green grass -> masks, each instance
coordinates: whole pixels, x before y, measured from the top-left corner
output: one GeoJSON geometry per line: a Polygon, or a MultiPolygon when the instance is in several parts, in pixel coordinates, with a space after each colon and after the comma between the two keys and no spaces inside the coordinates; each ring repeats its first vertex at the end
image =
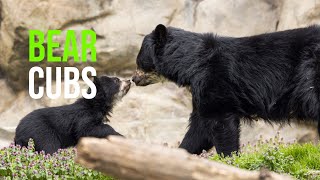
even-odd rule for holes
{"type": "MultiPolygon", "coordinates": [[[[211,160],[220,162],[241,168],[251,170],[258,170],[262,168],[266,168],[274,172],[290,174],[298,179],[311,179],[320,180],[320,145],[314,145],[310,143],[304,144],[299,144],[295,143],[289,144],[285,144],[278,136],[268,141],[260,141],[255,145],[247,145],[242,147],[242,151],[238,154],[234,154],[230,157],[222,157],[216,154],[210,157],[211,160]]],[[[85,168],[74,162],[76,151],[74,148],[60,150],[56,153],[52,155],[47,155],[43,152],[38,153],[34,151],[34,145],[31,140],[28,147],[23,147],[11,145],[0,150],[0,176],[4,176],[8,179],[85,179],[112,180],[113,178],[106,176],[99,172],[85,168]]]]}
{"type": "Polygon", "coordinates": [[[47,154],[47,155],[43,152],[35,152],[34,148],[34,144],[32,140],[31,140],[28,147],[20,147],[19,145],[15,146],[12,144],[8,147],[4,148],[0,150],[0,176],[5,177],[5,179],[71,179],[77,179],[112,180],[113,178],[106,176],[99,172],[85,168],[75,163],[74,160],[77,151],[73,148],[69,149],[62,149],[52,155],[47,154]]]}
{"type": "Polygon", "coordinates": [[[294,144],[284,144],[278,136],[266,142],[259,141],[255,146],[248,145],[242,148],[242,151],[238,155],[234,154],[230,157],[222,157],[216,154],[209,158],[212,160],[235,166],[241,168],[251,170],[258,170],[262,168],[266,168],[272,171],[280,173],[284,173],[289,174],[298,179],[313,179],[320,180],[320,145],[314,145],[310,143],[302,144],[292,143],[294,144]]]}

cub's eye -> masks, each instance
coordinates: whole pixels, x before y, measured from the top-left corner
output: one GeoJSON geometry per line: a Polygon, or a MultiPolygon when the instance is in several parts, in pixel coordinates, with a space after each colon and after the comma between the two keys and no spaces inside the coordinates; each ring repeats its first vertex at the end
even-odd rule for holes
{"type": "Polygon", "coordinates": [[[115,83],[119,83],[121,81],[117,78],[115,78],[114,81],[115,83]]]}

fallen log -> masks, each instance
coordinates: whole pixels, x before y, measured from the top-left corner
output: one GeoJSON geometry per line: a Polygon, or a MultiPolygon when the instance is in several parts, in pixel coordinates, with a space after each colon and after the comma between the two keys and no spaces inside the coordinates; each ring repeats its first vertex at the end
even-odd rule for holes
{"type": "Polygon", "coordinates": [[[173,180],[206,180],[211,179],[220,180],[271,180],[275,179],[280,180],[287,180],[292,179],[288,176],[282,175],[267,171],[251,171],[245,170],[204,159],[191,155],[184,150],[180,149],[173,149],[158,145],[152,145],[119,137],[112,136],[107,139],[85,138],[81,139],[77,147],[77,153],[76,162],[81,164],[86,167],[94,169],[119,179],[127,179],[131,180],[150,179],[173,180]]]}

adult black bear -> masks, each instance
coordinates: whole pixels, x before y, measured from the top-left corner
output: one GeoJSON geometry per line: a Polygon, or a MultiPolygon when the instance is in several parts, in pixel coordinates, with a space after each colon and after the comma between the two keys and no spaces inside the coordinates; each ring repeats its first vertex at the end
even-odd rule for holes
{"type": "MultiPolygon", "coordinates": [[[[239,151],[239,146],[240,118],[251,119],[258,117],[265,119],[266,121],[280,123],[289,122],[293,117],[301,121],[320,121],[320,26],[315,26],[240,38],[216,36],[210,33],[201,34],[186,31],[176,28],[158,25],[155,30],[144,38],[137,60],[138,69],[132,80],[138,85],[144,86],[155,82],[155,77],[160,75],[174,82],[178,85],[190,87],[192,95],[193,110],[190,119],[190,126],[180,146],[189,152],[199,154],[203,149],[207,150],[214,145],[218,153],[229,155],[234,151],[239,151]]],[[[320,133],[320,125],[318,127],[320,133]]]]}
{"type": "Polygon", "coordinates": [[[103,123],[106,115],[109,115],[116,100],[124,96],[130,90],[130,80],[122,81],[115,77],[111,78],[106,76],[102,76],[98,78],[94,77],[94,83],[97,89],[97,95],[92,99],[79,98],[74,104],[69,105],[39,109],[32,112],[23,118],[16,129],[15,144],[23,146],[27,146],[29,139],[32,138],[35,142],[35,150],[39,151],[43,150],[47,153],[51,154],[55,152],[60,148],[66,148],[71,146],[75,146],[80,138],[90,136],[92,137],[103,138],[109,135],[121,135],[110,126],[103,123]]]}

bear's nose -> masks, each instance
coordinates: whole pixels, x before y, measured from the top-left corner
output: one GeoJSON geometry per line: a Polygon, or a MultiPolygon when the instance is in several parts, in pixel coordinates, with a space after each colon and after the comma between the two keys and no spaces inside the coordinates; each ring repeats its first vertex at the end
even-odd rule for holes
{"type": "Polygon", "coordinates": [[[132,80],[135,84],[138,84],[141,80],[142,79],[138,76],[134,76],[133,75],[132,80]]]}

